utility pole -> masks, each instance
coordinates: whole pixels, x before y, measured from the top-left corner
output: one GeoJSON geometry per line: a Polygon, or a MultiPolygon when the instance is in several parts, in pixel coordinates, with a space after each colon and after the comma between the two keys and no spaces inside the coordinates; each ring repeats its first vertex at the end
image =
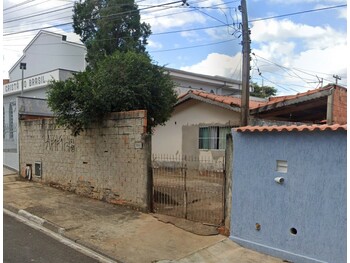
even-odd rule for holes
{"type": "Polygon", "coordinates": [[[341,80],[341,77],[337,75],[333,75],[333,79],[334,77],[336,81],[336,86],[338,84],[338,80],[341,80]]]}
{"type": "Polygon", "coordinates": [[[249,106],[249,91],[250,69],[250,31],[248,27],[248,19],[246,2],[245,0],[241,0],[241,5],[238,7],[242,14],[242,39],[243,37],[242,44],[243,61],[242,70],[242,83],[241,106],[241,126],[248,126],[249,106]]]}

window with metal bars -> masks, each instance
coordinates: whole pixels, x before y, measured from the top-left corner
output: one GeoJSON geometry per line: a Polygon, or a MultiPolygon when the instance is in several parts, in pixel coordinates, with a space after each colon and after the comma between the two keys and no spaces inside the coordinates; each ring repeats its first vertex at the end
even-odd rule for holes
{"type": "Polygon", "coordinates": [[[6,126],[5,121],[5,107],[3,107],[3,139],[5,139],[5,126],[6,128],[5,124],[6,126]]]}
{"type": "Polygon", "coordinates": [[[230,133],[232,127],[225,127],[214,126],[210,127],[200,127],[199,130],[199,149],[225,149],[226,147],[226,135],[230,133]]]}
{"type": "Polygon", "coordinates": [[[14,123],[13,108],[12,103],[10,103],[9,108],[9,138],[12,139],[13,139],[14,135],[14,123]]]}

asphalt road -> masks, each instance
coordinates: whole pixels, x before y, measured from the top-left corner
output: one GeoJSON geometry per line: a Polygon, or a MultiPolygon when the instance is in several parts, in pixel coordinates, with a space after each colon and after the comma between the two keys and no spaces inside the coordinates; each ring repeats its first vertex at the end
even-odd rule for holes
{"type": "Polygon", "coordinates": [[[46,263],[48,262],[53,263],[94,263],[98,261],[78,252],[41,232],[30,227],[18,221],[14,218],[5,214],[3,216],[3,236],[4,240],[3,247],[3,263],[21,263],[38,262],[46,263]]]}

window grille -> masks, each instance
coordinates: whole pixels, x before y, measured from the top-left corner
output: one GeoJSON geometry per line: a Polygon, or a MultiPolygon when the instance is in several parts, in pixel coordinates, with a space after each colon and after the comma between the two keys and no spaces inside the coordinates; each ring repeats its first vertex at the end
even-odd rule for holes
{"type": "Polygon", "coordinates": [[[3,139],[5,139],[5,129],[6,125],[5,120],[5,107],[3,107],[3,139]]]}
{"type": "Polygon", "coordinates": [[[11,103],[10,102],[9,109],[9,138],[12,139],[13,139],[14,135],[14,125],[13,120],[14,122],[13,117],[13,108],[11,103]]]}
{"type": "Polygon", "coordinates": [[[226,135],[230,133],[232,127],[224,127],[215,126],[211,127],[200,127],[199,130],[199,149],[225,149],[226,147],[226,135]]]}

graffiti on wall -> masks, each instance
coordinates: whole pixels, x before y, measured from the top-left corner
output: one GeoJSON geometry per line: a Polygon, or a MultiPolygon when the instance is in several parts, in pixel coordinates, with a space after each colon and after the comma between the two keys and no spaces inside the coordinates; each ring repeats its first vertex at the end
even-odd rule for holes
{"type": "Polygon", "coordinates": [[[52,135],[48,133],[46,137],[45,138],[45,149],[49,151],[58,151],[71,152],[75,152],[75,142],[73,137],[71,136],[56,135],[52,135]]]}

